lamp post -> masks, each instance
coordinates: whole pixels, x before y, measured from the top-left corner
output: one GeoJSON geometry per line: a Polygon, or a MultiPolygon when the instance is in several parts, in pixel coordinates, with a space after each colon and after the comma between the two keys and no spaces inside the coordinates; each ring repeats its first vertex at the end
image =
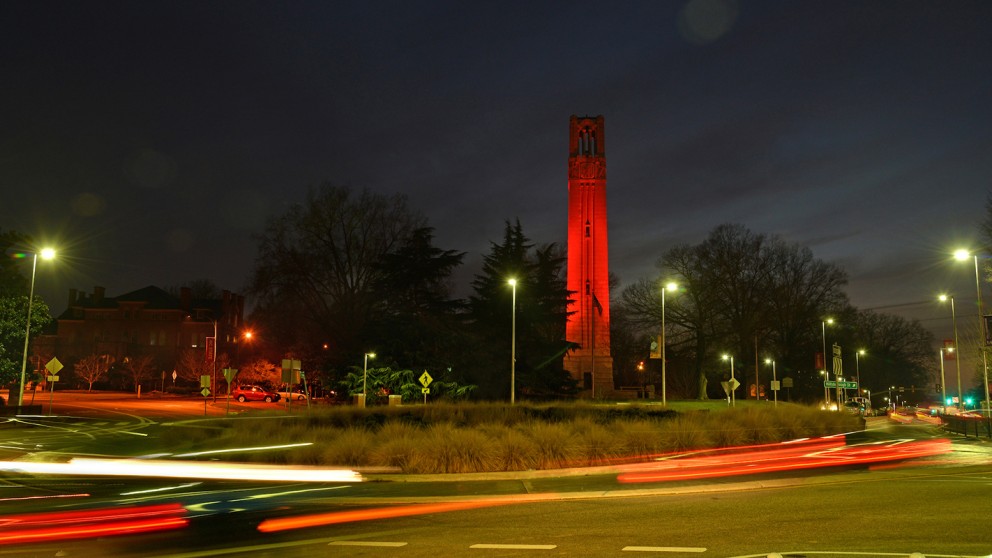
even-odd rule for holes
{"type": "Polygon", "coordinates": [[[661,348],[661,365],[662,369],[661,380],[662,384],[661,389],[663,407],[667,405],[666,363],[666,344],[667,344],[665,323],[666,307],[666,291],[674,292],[678,289],[678,285],[674,282],[670,282],[661,290],[662,298],[661,348]]]}
{"type": "MultiPolygon", "coordinates": [[[[33,296],[35,281],[38,256],[38,252],[34,252],[33,256],[32,271],[29,294],[25,338],[19,387],[18,406],[23,406],[24,385],[26,377],[26,368],[29,344],[31,318],[33,303],[33,296]]],[[[41,250],[41,255],[43,259],[50,260],[55,257],[55,251],[50,248],[45,248],[41,250]]]]}
{"type": "Polygon", "coordinates": [[[728,396],[728,404],[733,407],[735,407],[735,389],[733,385],[735,381],[734,362],[734,357],[731,355],[725,355],[721,356],[723,360],[729,360],[730,364],[731,377],[730,388],[728,396]]]}
{"type": "MultiPolygon", "coordinates": [[[[829,381],[829,373],[826,362],[825,339],[825,327],[828,323],[832,325],[835,321],[831,318],[827,318],[826,320],[821,320],[822,349],[823,369],[822,371],[824,375],[825,381],[829,381]]],[[[829,399],[829,390],[824,382],[825,407],[829,409],[830,400],[829,399]]]]}
{"type": "Polygon", "coordinates": [[[367,366],[369,358],[375,358],[375,352],[365,352],[364,355],[363,378],[363,389],[362,393],[363,399],[363,403],[366,396],[367,378],[367,366]]]}
{"type": "MultiPolygon", "coordinates": [[[[956,320],[954,297],[949,295],[940,295],[939,300],[944,301],[950,300],[951,313],[954,338],[954,348],[957,349],[959,347],[956,320]]],[[[958,403],[959,407],[963,405],[963,397],[960,366],[960,359],[956,354],[955,359],[957,381],[958,403]]]]}
{"type": "Polygon", "coordinates": [[[774,389],[777,383],[776,364],[775,360],[770,358],[766,358],[765,361],[766,364],[771,364],[773,372],[772,389],[774,400],[773,406],[777,406],[777,389],[774,389]]]}
{"type": "Polygon", "coordinates": [[[860,349],[855,351],[856,365],[856,375],[858,387],[855,393],[860,393],[861,387],[862,386],[860,378],[860,370],[859,357],[865,355],[866,351],[864,349],[860,349]]]}
{"type": "Polygon", "coordinates": [[[511,387],[511,394],[510,392],[511,405],[515,405],[515,356],[516,334],[516,314],[515,310],[516,292],[516,288],[517,282],[515,278],[510,278],[507,283],[512,287],[511,318],[511,387]]]}
{"type": "Polygon", "coordinates": [[[942,397],[942,414],[946,414],[946,407],[947,401],[946,394],[945,371],[944,362],[945,356],[945,352],[953,352],[953,348],[946,348],[942,347],[939,349],[940,357],[941,387],[942,397]]]}
{"type": "Polygon", "coordinates": [[[981,353],[984,373],[983,378],[983,382],[985,402],[985,413],[989,423],[989,430],[992,431],[992,409],[990,411],[988,373],[988,367],[986,353],[986,347],[987,337],[984,326],[984,312],[981,294],[980,279],[977,254],[972,255],[966,250],[960,249],[954,252],[955,258],[960,261],[966,260],[970,255],[974,262],[978,308],[979,330],[979,349],[981,353]]]}

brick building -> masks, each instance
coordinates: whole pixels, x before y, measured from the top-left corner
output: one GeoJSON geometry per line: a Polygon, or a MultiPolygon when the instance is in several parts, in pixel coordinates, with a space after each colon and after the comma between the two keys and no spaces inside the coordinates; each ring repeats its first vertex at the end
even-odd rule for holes
{"type": "Polygon", "coordinates": [[[57,357],[69,372],[76,361],[91,355],[104,356],[110,362],[123,362],[128,358],[151,355],[160,370],[174,370],[182,352],[187,349],[206,350],[206,338],[217,335],[217,353],[235,356],[243,323],[244,297],[224,290],[220,299],[194,299],[189,288],[182,288],[178,298],[155,286],[148,286],[116,297],[107,297],[103,287],[95,287],[90,295],[70,288],[67,308],[56,320],[54,331],[38,336],[32,343],[32,366],[37,370],[53,357],[57,357]]]}

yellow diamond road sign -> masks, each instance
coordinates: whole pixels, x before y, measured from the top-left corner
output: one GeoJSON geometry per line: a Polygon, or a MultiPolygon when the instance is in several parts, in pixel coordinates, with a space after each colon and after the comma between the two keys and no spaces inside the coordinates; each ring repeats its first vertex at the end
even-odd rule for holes
{"type": "Polygon", "coordinates": [[[433,379],[425,369],[423,374],[419,377],[419,381],[425,389],[432,383],[433,379]]]}
{"type": "Polygon", "coordinates": [[[63,367],[62,363],[56,358],[52,358],[51,360],[46,363],[45,368],[53,374],[57,374],[63,367]]]}

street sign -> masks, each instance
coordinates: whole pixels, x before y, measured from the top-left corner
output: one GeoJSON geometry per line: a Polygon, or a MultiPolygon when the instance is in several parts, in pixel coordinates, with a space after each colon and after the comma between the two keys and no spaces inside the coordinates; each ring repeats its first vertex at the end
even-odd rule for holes
{"type": "Polygon", "coordinates": [[[232,382],[238,373],[239,369],[223,368],[223,374],[225,379],[228,383],[232,382]]]}
{"type": "Polygon", "coordinates": [[[724,390],[728,395],[733,391],[737,389],[740,385],[739,381],[737,381],[735,377],[731,379],[726,381],[722,381],[721,384],[724,390]]]}
{"type": "Polygon", "coordinates": [[[780,389],[780,383],[778,380],[775,380],[771,381],[771,390],[774,391],[779,391],[780,389]]]}
{"type": "Polygon", "coordinates": [[[422,393],[425,394],[429,394],[430,392],[430,388],[425,388],[427,387],[423,388],[422,389],[422,393]]]}
{"type": "Polygon", "coordinates": [[[426,370],[425,370],[421,376],[419,377],[419,381],[424,388],[428,388],[428,386],[432,383],[433,379],[426,370]]]}
{"type": "Polygon", "coordinates": [[[205,358],[205,362],[214,362],[216,355],[216,337],[206,337],[205,358]]]}
{"type": "Polygon", "coordinates": [[[63,367],[62,363],[56,358],[52,358],[51,360],[46,363],[45,368],[53,374],[57,374],[63,367]]]}
{"type": "Polygon", "coordinates": [[[59,380],[59,376],[55,375],[48,375],[47,377],[47,381],[52,382],[58,381],[59,380]]]}
{"type": "Polygon", "coordinates": [[[856,381],[836,381],[828,380],[824,382],[824,387],[829,388],[858,389],[858,385],[856,381]]]}
{"type": "Polygon", "coordinates": [[[201,375],[200,378],[200,383],[201,387],[208,388],[211,386],[211,379],[210,375],[201,375]]]}
{"type": "Polygon", "coordinates": [[[209,396],[210,394],[210,390],[208,387],[204,387],[201,391],[201,393],[205,398],[209,396]]]}

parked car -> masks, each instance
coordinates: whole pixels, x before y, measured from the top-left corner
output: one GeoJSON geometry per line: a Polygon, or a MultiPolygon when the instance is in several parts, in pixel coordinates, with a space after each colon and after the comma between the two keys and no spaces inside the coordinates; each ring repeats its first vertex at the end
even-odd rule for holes
{"type": "Polygon", "coordinates": [[[275,402],[280,400],[279,393],[267,390],[254,385],[248,386],[239,386],[233,390],[231,394],[233,398],[240,402],[251,401],[275,402]]]}
{"type": "Polygon", "coordinates": [[[277,392],[281,399],[287,400],[291,399],[295,401],[306,401],[307,395],[298,388],[295,389],[291,392],[284,387],[277,392]]]}

